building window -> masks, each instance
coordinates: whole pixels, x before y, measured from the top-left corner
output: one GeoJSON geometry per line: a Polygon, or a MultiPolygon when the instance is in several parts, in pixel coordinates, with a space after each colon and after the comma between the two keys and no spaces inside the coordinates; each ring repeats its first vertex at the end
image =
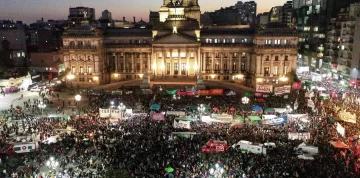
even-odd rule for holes
{"type": "Polygon", "coordinates": [[[160,59],[161,58],[163,57],[162,54],[162,53],[158,53],[160,59]]]}
{"type": "Polygon", "coordinates": [[[244,39],[245,43],[247,43],[247,39],[246,38],[244,39]]]}
{"type": "Polygon", "coordinates": [[[186,73],[186,63],[181,63],[181,75],[185,75],[186,73]]]}
{"type": "Polygon", "coordinates": [[[266,39],[265,44],[270,45],[271,45],[271,40],[267,40],[266,39]]]}
{"type": "Polygon", "coordinates": [[[170,63],[167,63],[166,66],[167,75],[170,75],[170,71],[171,67],[170,63]]]}
{"type": "Polygon", "coordinates": [[[46,67],[46,70],[48,70],[48,67],[46,67]]]}
{"type": "Polygon", "coordinates": [[[223,70],[226,71],[228,70],[228,66],[226,61],[223,65],[223,70]]]}
{"type": "Polygon", "coordinates": [[[215,70],[219,70],[219,63],[216,63],[215,66],[215,70]]]}
{"type": "Polygon", "coordinates": [[[179,69],[178,63],[174,63],[174,75],[178,75],[179,69]]]}
{"type": "Polygon", "coordinates": [[[287,74],[287,66],[284,66],[284,74],[287,74]]]}
{"type": "Polygon", "coordinates": [[[245,71],[245,63],[243,61],[241,64],[241,71],[245,71]]]}
{"type": "Polygon", "coordinates": [[[51,66],[49,69],[50,70],[52,70],[51,66]]]}
{"type": "Polygon", "coordinates": [[[288,61],[288,56],[285,56],[285,59],[283,60],[288,61]]]}
{"type": "Polygon", "coordinates": [[[278,67],[276,65],[274,68],[274,75],[278,75],[278,67]]]}
{"type": "Polygon", "coordinates": [[[266,76],[270,76],[270,71],[269,67],[264,67],[264,75],[266,76]]]}
{"type": "Polygon", "coordinates": [[[276,45],[280,45],[280,40],[274,40],[274,44],[276,45]]]}
{"type": "Polygon", "coordinates": [[[83,42],[82,41],[78,41],[78,46],[81,47],[83,46],[83,42]]]}
{"type": "Polygon", "coordinates": [[[84,73],[84,69],[83,66],[80,66],[80,74],[83,74],[84,73]]]}
{"type": "Polygon", "coordinates": [[[284,42],[285,46],[287,44],[287,40],[285,38],[284,42]]]}
{"type": "Polygon", "coordinates": [[[279,60],[279,56],[275,56],[275,61],[278,61],[279,60]]]}
{"type": "Polygon", "coordinates": [[[216,39],[215,38],[214,43],[218,43],[218,40],[216,39]]]}
{"type": "Polygon", "coordinates": [[[190,53],[190,57],[193,58],[194,58],[194,53],[190,53]]]}
{"type": "Polygon", "coordinates": [[[21,53],[17,53],[17,57],[20,57],[21,55],[21,53]]]}
{"type": "Polygon", "coordinates": [[[170,58],[170,52],[169,51],[166,55],[168,56],[165,57],[170,58]]]}
{"type": "Polygon", "coordinates": [[[180,55],[181,58],[185,58],[186,57],[186,53],[185,52],[181,52],[180,55]]]}
{"type": "Polygon", "coordinates": [[[12,59],[12,54],[10,54],[10,59],[12,59]]]}
{"type": "Polygon", "coordinates": [[[177,52],[176,50],[172,52],[172,57],[176,57],[175,58],[179,57],[178,50],[177,52]]]}
{"type": "Polygon", "coordinates": [[[22,52],[22,57],[25,57],[25,52],[22,52]]]}
{"type": "Polygon", "coordinates": [[[88,67],[87,73],[92,74],[92,68],[90,67],[88,67]]]}
{"type": "Polygon", "coordinates": [[[136,70],[140,70],[140,63],[137,63],[136,66],[136,70]]]}
{"type": "Polygon", "coordinates": [[[313,30],[314,32],[318,32],[318,26],[315,26],[313,30]]]}
{"type": "Polygon", "coordinates": [[[226,39],[223,39],[223,43],[226,43],[226,39]]]}
{"type": "Polygon", "coordinates": [[[265,60],[268,61],[270,60],[270,57],[268,56],[267,55],[265,60]]]}
{"type": "Polygon", "coordinates": [[[237,53],[233,53],[233,57],[237,57],[237,53]]]}
{"type": "Polygon", "coordinates": [[[85,82],[85,78],[79,78],[79,82],[85,82]]]}
{"type": "Polygon", "coordinates": [[[76,72],[76,67],[74,66],[72,66],[72,74],[75,74],[76,72]]]}
{"type": "Polygon", "coordinates": [[[235,43],[237,41],[234,39],[232,39],[232,43],[235,43]]]}

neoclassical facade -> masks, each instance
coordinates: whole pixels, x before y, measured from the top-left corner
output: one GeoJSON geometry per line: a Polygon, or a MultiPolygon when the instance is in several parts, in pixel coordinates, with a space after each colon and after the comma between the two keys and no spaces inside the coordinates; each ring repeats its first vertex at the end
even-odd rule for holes
{"type": "Polygon", "coordinates": [[[204,80],[233,80],[253,87],[263,84],[283,85],[278,80],[296,67],[297,43],[298,39],[296,32],[284,25],[271,23],[262,29],[217,27],[213,28],[200,28],[195,10],[200,14],[197,0],[185,0],[176,5],[171,5],[169,0],[165,0],[160,12],[165,12],[166,19],[151,27],[143,28],[117,28],[99,29],[85,23],[80,26],[66,31],[63,37],[63,49],[61,50],[66,68],[70,68],[73,75],[70,84],[82,87],[90,87],[124,80],[141,79],[146,72],[152,80],[159,81],[167,79],[174,81],[185,79],[195,79],[201,71],[204,80]]]}

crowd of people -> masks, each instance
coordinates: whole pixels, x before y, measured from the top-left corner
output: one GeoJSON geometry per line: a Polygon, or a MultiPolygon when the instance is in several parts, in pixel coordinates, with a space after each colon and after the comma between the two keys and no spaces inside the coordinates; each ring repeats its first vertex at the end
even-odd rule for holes
{"type": "MultiPolygon", "coordinates": [[[[79,117],[74,115],[69,121],[62,118],[35,117],[24,114],[18,116],[17,120],[21,120],[23,129],[22,134],[34,134],[39,136],[37,151],[18,156],[14,155],[1,155],[0,177],[48,177],[52,174],[59,177],[83,178],[102,177],[106,178],[133,177],[163,177],[196,178],[211,177],[276,178],[299,177],[357,177],[354,170],[354,159],[349,159],[351,154],[343,156],[340,151],[330,146],[329,141],[338,137],[334,125],[327,115],[312,112],[305,99],[306,90],[292,92],[288,99],[279,98],[275,101],[270,97],[264,104],[256,103],[254,97],[249,105],[258,104],[264,107],[283,107],[296,101],[300,104],[295,112],[309,114],[310,123],[306,129],[311,133],[311,139],[305,141],[319,148],[319,153],[314,160],[299,159],[294,151],[295,147],[305,140],[288,140],[288,132],[300,131],[296,125],[288,124],[277,126],[265,126],[261,127],[244,124],[240,127],[230,127],[230,124],[212,124],[195,121],[191,123],[191,129],[174,129],[173,124],[175,117],[171,116],[166,116],[164,121],[152,121],[150,115],[150,105],[156,103],[161,106],[160,111],[180,110],[185,111],[187,115],[195,116],[200,114],[198,110],[190,110],[188,106],[203,104],[219,108],[215,112],[212,108],[201,114],[226,113],[230,115],[243,115],[252,111],[244,111],[239,96],[228,96],[198,97],[190,96],[175,98],[162,91],[151,95],[143,95],[135,90],[129,95],[120,95],[102,91],[99,95],[88,95],[89,103],[83,109],[83,114],[79,117]],[[247,153],[230,147],[225,153],[202,153],[200,148],[210,140],[217,140],[226,141],[230,146],[241,140],[246,140],[259,143],[274,142],[277,147],[265,154],[247,153]],[[99,117],[99,108],[116,106],[121,103],[137,112],[147,113],[146,117],[140,116],[114,123],[110,123],[108,119],[99,117]],[[45,163],[52,157],[59,162],[59,166],[52,170],[45,163]],[[49,144],[43,141],[54,135],[59,135],[56,143],[49,144]],[[192,132],[196,134],[190,136],[174,134],[173,132],[192,132]],[[11,165],[12,161],[23,163],[20,169],[11,165]],[[214,173],[213,169],[222,171],[214,173]],[[166,168],[173,168],[172,172],[166,168]],[[233,107],[235,111],[228,109],[233,107]]],[[[15,125],[10,128],[4,123],[2,142],[4,144],[13,131],[20,135],[19,127],[15,125]]],[[[347,128],[347,134],[356,134],[356,125],[341,123],[347,128]]]]}

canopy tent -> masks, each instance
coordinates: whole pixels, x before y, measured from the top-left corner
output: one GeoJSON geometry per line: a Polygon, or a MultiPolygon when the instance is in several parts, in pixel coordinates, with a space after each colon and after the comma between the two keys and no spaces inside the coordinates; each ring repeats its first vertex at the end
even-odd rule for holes
{"type": "Polygon", "coordinates": [[[272,108],[266,108],[264,112],[267,113],[272,113],[276,111],[272,108]]]}
{"type": "Polygon", "coordinates": [[[249,97],[254,96],[254,93],[250,92],[246,92],[245,91],[244,96],[249,97]]]}
{"type": "Polygon", "coordinates": [[[166,93],[170,95],[175,95],[176,94],[178,90],[166,90],[166,93]]]}
{"type": "Polygon", "coordinates": [[[244,117],[242,116],[235,116],[234,119],[235,123],[236,122],[244,123],[244,117]]]}
{"type": "Polygon", "coordinates": [[[177,120],[190,121],[196,121],[196,119],[190,116],[186,116],[182,117],[174,118],[177,120]]]}
{"type": "Polygon", "coordinates": [[[152,110],[159,110],[160,108],[161,107],[157,104],[152,104],[150,108],[152,110]]]}
{"type": "Polygon", "coordinates": [[[187,108],[190,110],[197,110],[198,106],[196,105],[192,105],[187,108]]]}
{"type": "Polygon", "coordinates": [[[265,103],[265,99],[261,98],[258,98],[257,101],[261,103],[265,103]]]}
{"type": "Polygon", "coordinates": [[[252,121],[259,121],[262,119],[258,116],[248,116],[248,118],[252,121]]]}
{"type": "Polygon", "coordinates": [[[259,106],[253,106],[252,109],[254,111],[262,111],[262,108],[259,106]]]}
{"type": "Polygon", "coordinates": [[[345,143],[338,140],[336,141],[329,141],[330,144],[334,147],[340,149],[348,149],[349,147],[349,146],[345,144],[345,143]]]}

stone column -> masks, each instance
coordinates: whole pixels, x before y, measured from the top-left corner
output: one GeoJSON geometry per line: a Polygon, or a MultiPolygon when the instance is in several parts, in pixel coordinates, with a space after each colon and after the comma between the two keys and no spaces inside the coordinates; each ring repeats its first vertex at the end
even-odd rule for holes
{"type": "Polygon", "coordinates": [[[242,52],[239,52],[238,59],[238,63],[237,70],[240,74],[242,71],[241,71],[242,57],[242,52]]]}
{"type": "Polygon", "coordinates": [[[233,71],[233,65],[234,67],[233,62],[233,53],[231,53],[233,52],[229,53],[230,57],[230,69],[229,70],[231,74],[233,71]]]}
{"type": "Polygon", "coordinates": [[[141,53],[140,54],[140,73],[143,73],[143,55],[145,54],[141,53]]]}
{"type": "Polygon", "coordinates": [[[126,62],[126,57],[127,55],[126,54],[128,53],[124,52],[123,55],[123,71],[125,74],[127,65],[126,62]]]}
{"type": "Polygon", "coordinates": [[[212,54],[212,73],[214,73],[215,67],[214,55],[215,55],[213,51],[212,54]]]}
{"type": "Polygon", "coordinates": [[[251,57],[249,53],[246,53],[246,66],[245,64],[246,68],[245,66],[245,71],[250,71],[251,61],[251,57]]]}
{"type": "Polygon", "coordinates": [[[149,74],[151,70],[151,60],[150,55],[151,57],[150,53],[146,53],[147,57],[147,69],[146,69],[149,74]]]}
{"type": "MultiPolygon", "coordinates": [[[[187,59],[186,65],[186,69],[185,69],[187,73],[188,76],[189,74],[191,69],[190,64],[190,60],[189,59],[190,57],[189,52],[190,51],[186,50],[186,61],[187,59]]],[[[195,65],[196,61],[196,59],[194,63],[195,65]]],[[[194,69],[194,66],[191,67],[194,69]]]]}
{"type": "Polygon", "coordinates": [[[115,53],[115,57],[114,55],[115,59],[114,63],[115,61],[115,71],[118,72],[119,58],[119,54],[117,53],[115,53]]]}
{"type": "Polygon", "coordinates": [[[270,67],[269,69],[270,77],[274,76],[273,75],[273,63],[274,59],[272,58],[276,57],[272,54],[271,55],[270,59],[269,63],[270,61],[270,67]]]}
{"type": "Polygon", "coordinates": [[[284,73],[284,67],[285,55],[281,55],[281,57],[279,61],[280,65],[279,63],[278,72],[279,75],[283,75],[284,73]]]}
{"type": "MultiPolygon", "coordinates": [[[[172,53],[172,49],[170,49],[169,54],[170,52],[170,57],[169,61],[170,65],[170,75],[173,75],[173,68],[172,53]]],[[[165,57],[167,53],[166,51],[164,52],[163,53],[163,58],[165,61],[166,58],[165,57]]]]}
{"type": "Polygon", "coordinates": [[[133,51],[131,54],[132,65],[131,72],[134,73],[135,65],[134,61],[135,55],[135,54],[133,51]]]}
{"type": "Polygon", "coordinates": [[[221,57],[220,66],[220,73],[223,73],[223,69],[224,63],[223,59],[224,53],[222,53],[224,52],[220,53],[220,59],[221,57]]]}
{"type": "Polygon", "coordinates": [[[262,56],[258,55],[256,55],[256,75],[262,75],[262,71],[261,67],[262,65],[261,66],[262,58],[261,60],[262,56]]]}

